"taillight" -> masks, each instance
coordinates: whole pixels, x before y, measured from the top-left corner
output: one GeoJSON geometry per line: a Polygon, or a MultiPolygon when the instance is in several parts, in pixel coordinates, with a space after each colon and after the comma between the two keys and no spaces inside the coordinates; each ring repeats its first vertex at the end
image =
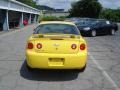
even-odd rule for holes
{"type": "Polygon", "coordinates": [[[71,47],[72,49],[76,49],[77,47],[77,45],[76,44],[72,44],[71,47]]]}
{"type": "Polygon", "coordinates": [[[28,43],[27,48],[29,49],[33,49],[33,43],[28,43]]]}
{"type": "Polygon", "coordinates": [[[42,48],[42,44],[40,43],[38,43],[37,46],[38,49],[41,49],[42,48]]]}
{"type": "Polygon", "coordinates": [[[80,46],[80,50],[85,50],[86,48],[86,46],[83,42],[80,46]]]}

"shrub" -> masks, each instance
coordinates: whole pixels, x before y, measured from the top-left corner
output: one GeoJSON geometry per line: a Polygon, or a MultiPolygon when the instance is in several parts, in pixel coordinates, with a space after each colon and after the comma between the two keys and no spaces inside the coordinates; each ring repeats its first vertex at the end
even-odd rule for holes
{"type": "Polygon", "coordinates": [[[64,17],[62,17],[61,15],[61,17],[49,16],[44,16],[40,18],[40,21],[62,21],[66,18],[64,17]]]}

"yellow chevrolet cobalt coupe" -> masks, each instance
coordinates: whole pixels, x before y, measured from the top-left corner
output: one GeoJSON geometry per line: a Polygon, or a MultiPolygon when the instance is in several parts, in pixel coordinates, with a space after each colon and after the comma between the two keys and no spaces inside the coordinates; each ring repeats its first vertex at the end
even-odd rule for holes
{"type": "Polygon", "coordinates": [[[26,52],[26,56],[27,66],[28,70],[31,70],[35,68],[40,69],[73,69],[80,70],[84,71],[86,67],[87,59],[87,47],[86,42],[80,34],[79,30],[77,28],[73,23],[61,21],[52,21],[50,22],[44,22],[40,23],[40,24],[34,31],[33,35],[28,39],[27,43],[26,52]]]}

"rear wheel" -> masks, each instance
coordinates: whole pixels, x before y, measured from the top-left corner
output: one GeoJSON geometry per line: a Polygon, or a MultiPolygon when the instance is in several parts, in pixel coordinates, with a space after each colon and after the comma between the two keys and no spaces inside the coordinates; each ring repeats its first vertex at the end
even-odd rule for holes
{"type": "Polygon", "coordinates": [[[91,32],[91,36],[94,37],[97,35],[96,30],[92,30],[91,32]]]}
{"type": "Polygon", "coordinates": [[[113,29],[111,30],[110,31],[110,35],[115,35],[115,30],[113,29]]]}
{"type": "Polygon", "coordinates": [[[33,71],[33,68],[29,67],[27,63],[26,64],[27,70],[29,71],[33,71]]]}

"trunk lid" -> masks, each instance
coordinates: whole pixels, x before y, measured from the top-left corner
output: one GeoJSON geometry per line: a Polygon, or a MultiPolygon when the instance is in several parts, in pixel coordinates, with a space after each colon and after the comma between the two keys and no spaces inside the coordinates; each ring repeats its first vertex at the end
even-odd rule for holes
{"type": "Polygon", "coordinates": [[[49,36],[45,37],[46,36],[43,37],[39,36],[42,38],[36,38],[35,42],[34,40],[35,47],[35,51],[39,53],[58,53],[61,54],[59,53],[64,54],[70,54],[77,53],[79,51],[79,47],[80,39],[77,37],[73,36],[69,36],[65,37],[66,36],[62,37],[64,36],[59,36],[51,35],[53,36],[49,36]],[[72,44],[76,44],[78,46],[76,47],[78,48],[74,49],[71,48],[72,44]],[[42,48],[40,49],[37,48],[37,44],[40,44],[38,43],[42,44],[42,48]]]}

